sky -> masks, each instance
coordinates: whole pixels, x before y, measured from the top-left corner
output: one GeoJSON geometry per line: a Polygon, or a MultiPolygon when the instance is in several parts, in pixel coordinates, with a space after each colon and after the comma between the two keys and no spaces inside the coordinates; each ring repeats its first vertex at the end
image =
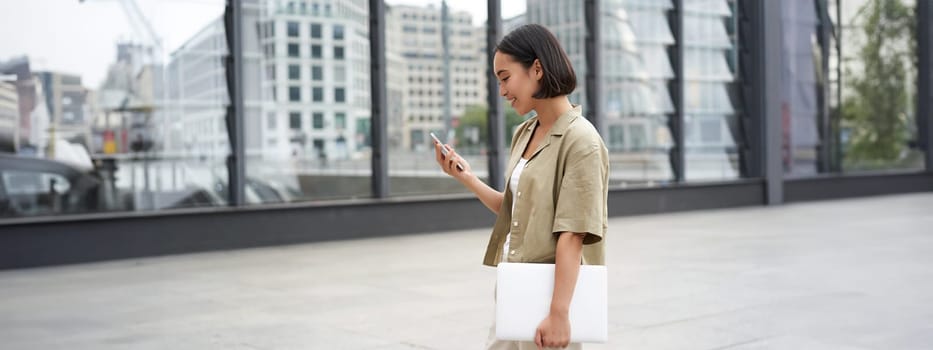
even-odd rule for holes
{"type": "MultiPolygon", "coordinates": [[[[117,41],[137,38],[118,0],[1,0],[0,5],[0,63],[23,55],[28,56],[33,70],[46,70],[81,75],[85,86],[96,90],[105,77],[107,68],[115,59],[117,41]]],[[[223,13],[225,0],[136,0],[145,15],[162,41],[167,55],[209,23],[219,18],[223,13]]],[[[474,24],[481,25],[486,19],[486,0],[449,0],[448,5],[454,11],[467,11],[473,15],[474,24]]],[[[502,15],[507,18],[524,12],[525,1],[513,0],[502,0],[502,15]]],[[[440,0],[387,0],[388,5],[401,4],[423,6],[430,4],[440,8],[440,0]]]]}

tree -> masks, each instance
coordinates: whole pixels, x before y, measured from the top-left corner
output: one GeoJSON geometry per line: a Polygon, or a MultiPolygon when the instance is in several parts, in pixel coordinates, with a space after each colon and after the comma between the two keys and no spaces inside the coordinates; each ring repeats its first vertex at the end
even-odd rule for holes
{"type": "MultiPolygon", "coordinates": [[[[488,108],[483,105],[473,105],[467,107],[456,130],[460,144],[470,147],[487,145],[488,135],[488,108]],[[479,136],[475,142],[466,136],[467,130],[478,128],[478,132],[479,136]]],[[[525,119],[511,108],[507,108],[505,113],[506,125],[505,133],[507,147],[511,142],[513,128],[522,123],[525,119]]]]}
{"type": "Polygon", "coordinates": [[[860,73],[855,74],[850,66],[845,69],[853,92],[844,99],[842,106],[842,120],[850,129],[845,160],[848,164],[884,163],[898,160],[909,138],[911,107],[913,101],[907,91],[908,77],[916,77],[916,27],[912,9],[904,5],[902,0],[868,0],[855,17],[863,21],[861,29],[864,43],[858,51],[858,62],[862,65],[860,73]]]}

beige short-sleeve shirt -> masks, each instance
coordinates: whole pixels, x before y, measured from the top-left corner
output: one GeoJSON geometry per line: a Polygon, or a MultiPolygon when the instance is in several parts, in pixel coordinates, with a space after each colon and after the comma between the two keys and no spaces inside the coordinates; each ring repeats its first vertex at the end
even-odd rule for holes
{"type": "MultiPolygon", "coordinates": [[[[587,233],[584,239],[583,264],[604,264],[604,237],[608,226],[607,213],[608,181],[608,151],[600,136],[591,123],[582,116],[582,108],[578,105],[559,117],[526,164],[514,198],[509,187],[504,192],[504,197],[487,248],[484,260],[485,265],[494,266],[503,261],[541,263],[554,263],[556,254],[557,234],[564,232],[587,233]],[[510,235],[510,249],[507,253],[502,251],[507,235],[510,235]],[[502,254],[509,254],[507,260],[502,254]]],[[[505,174],[507,179],[519,161],[530,140],[537,123],[537,116],[519,125],[513,138],[507,170],[505,174]]]]}

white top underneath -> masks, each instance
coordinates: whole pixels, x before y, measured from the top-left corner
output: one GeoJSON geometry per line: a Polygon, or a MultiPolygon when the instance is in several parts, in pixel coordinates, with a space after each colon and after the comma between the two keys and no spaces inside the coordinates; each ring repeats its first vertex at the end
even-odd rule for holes
{"type": "MultiPolygon", "coordinates": [[[[515,203],[519,196],[517,191],[519,180],[527,162],[525,158],[520,158],[510,177],[509,187],[512,195],[512,214],[514,217],[514,211],[515,203]]],[[[503,257],[502,261],[508,262],[510,254],[510,239],[511,233],[510,231],[506,238],[503,250],[503,257]]]]}

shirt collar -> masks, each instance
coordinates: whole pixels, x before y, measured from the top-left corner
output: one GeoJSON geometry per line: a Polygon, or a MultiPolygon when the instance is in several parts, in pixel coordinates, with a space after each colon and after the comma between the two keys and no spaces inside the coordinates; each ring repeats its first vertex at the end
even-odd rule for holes
{"type": "MultiPolygon", "coordinates": [[[[562,135],[576,118],[582,115],[582,106],[578,104],[579,105],[572,105],[571,109],[565,112],[558,117],[555,123],[550,130],[550,135],[562,135]]],[[[536,115],[533,122],[528,125],[526,131],[530,131],[538,124],[538,120],[536,115]]]]}

